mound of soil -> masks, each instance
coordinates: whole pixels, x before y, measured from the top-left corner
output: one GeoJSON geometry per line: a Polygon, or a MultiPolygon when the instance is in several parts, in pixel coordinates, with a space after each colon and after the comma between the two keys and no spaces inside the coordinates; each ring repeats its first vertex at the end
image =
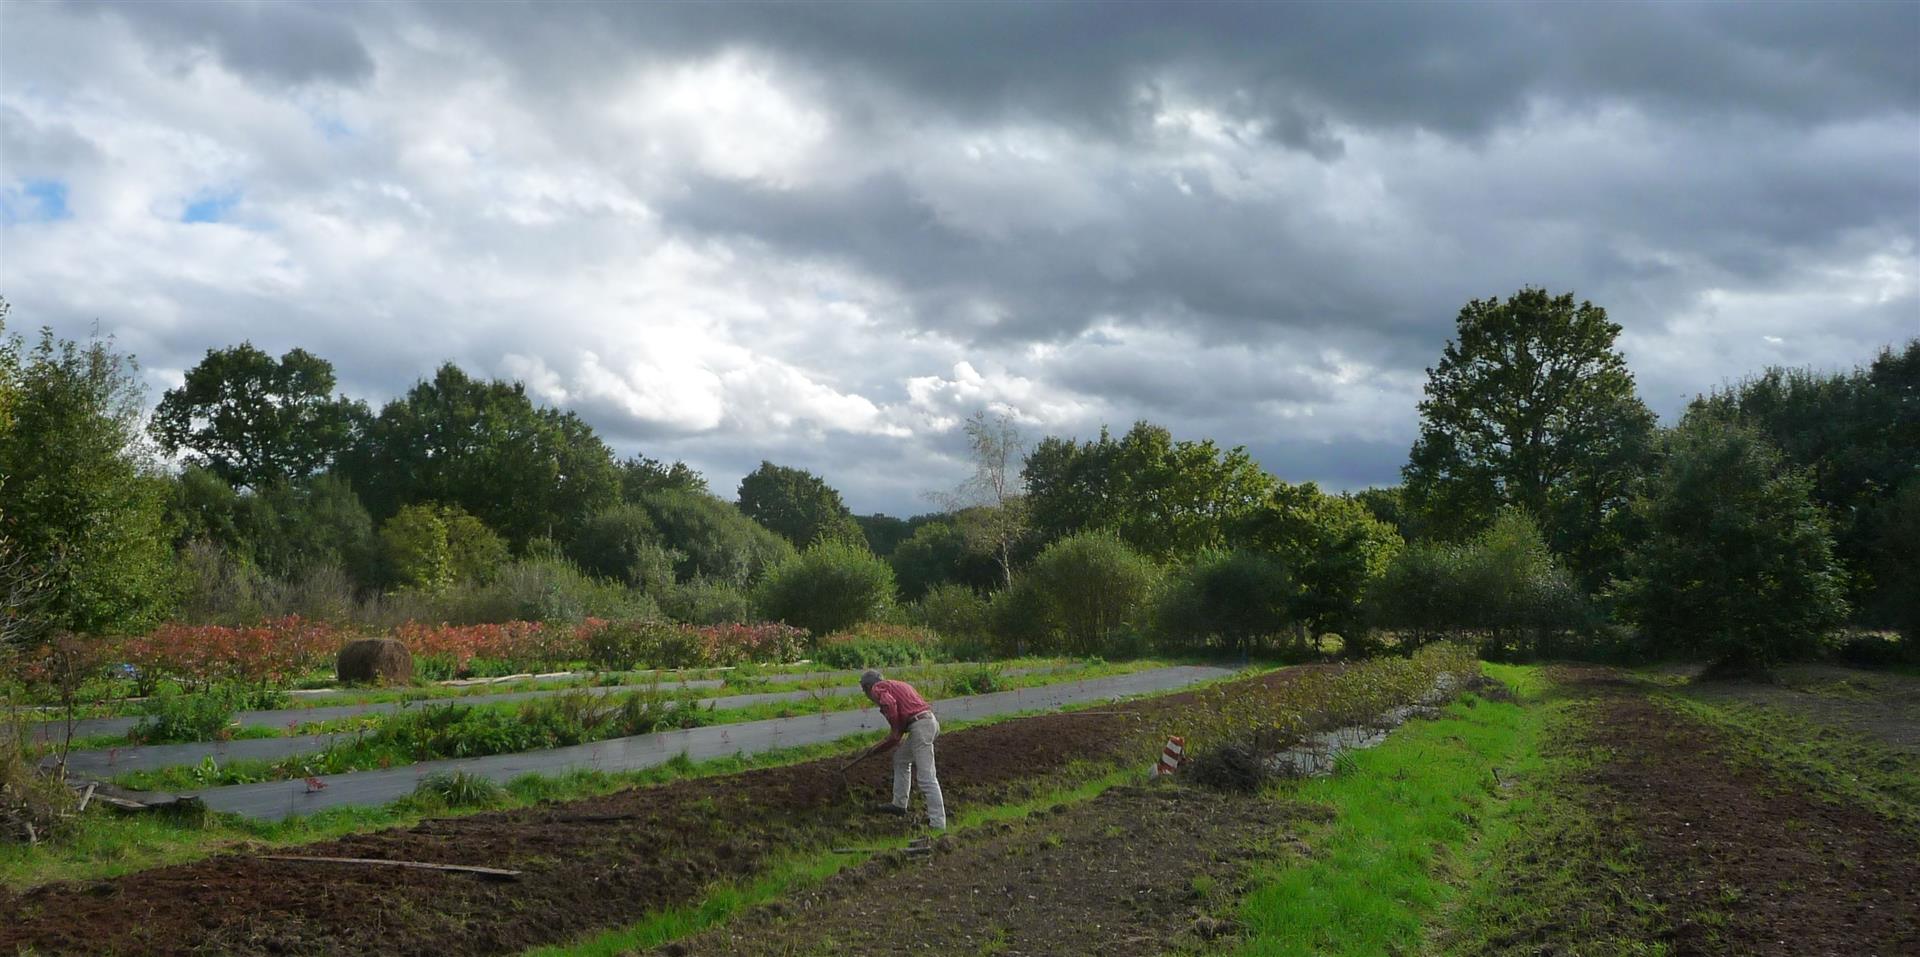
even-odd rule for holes
{"type": "Polygon", "coordinates": [[[817,889],[767,905],[708,933],[661,948],[661,955],[776,957],[795,954],[886,955],[913,953],[1127,957],[1159,954],[1180,944],[1221,937],[1235,928],[1208,911],[1232,905],[1247,859],[1297,812],[1297,808],[1264,799],[1169,786],[1115,788],[1089,802],[944,840],[930,859],[891,854],[836,876],[817,889]]]}
{"type": "MultiPolygon", "coordinates": [[[[837,758],[627,791],[599,798],[442,820],[300,847],[298,855],[459,863],[522,870],[518,883],[483,882],[454,874],[272,861],[249,855],[227,855],[92,883],[51,885],[20,893],[0,891],[0,952],[115,954],[507,954],[631,922],[652,910],[696,900],[714,880],[752,876],[782,847],[858,842],[865,833],[899,833],[905,822],[866,816],[859,810],[889,787],[890,769],[873,761],[852,771],[853,798],[844,791],[837,758]]],[[[940,776],[951,808],[1016,799],[1075,762],[1137,759],[1145,768],[1158,748],[1142,731],[1153,719],[1196,705],[1197,694],[1188,692],[1116,706],[1105,714],[1040,716],[942,734],[939,746],[940,776]]],[[[1257,679],[1269,686],[1292,680],[1285,672],[1257,679]]]]}
{"type": "Polygon", "coordinates": [[[1717,729],[1654,702],[1611,676],[1564,673],[1599,693],[1586,728],[1589,743],[1609,749],[1612,758],[1594,767],[1589,780],[1638,834],[1646,892],[1663,904],[1673,925],[1673,954],[1806,955],[1920,954],[1920,842],[1864,808],[1830,800],[1742,760],[1717,729]]]}

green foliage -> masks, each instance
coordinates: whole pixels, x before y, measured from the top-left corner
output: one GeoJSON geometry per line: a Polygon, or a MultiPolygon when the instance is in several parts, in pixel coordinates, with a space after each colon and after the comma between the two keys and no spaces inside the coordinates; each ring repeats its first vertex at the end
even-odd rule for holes
{"type": "Polygon", "coordinates": [[[933,588],[946,584],[957,584],[984,590],[1000,584],[1001,573],[992,557],[975,549],[959,526],[948,520],[935,520],[922,525],[889,556],[888,561],[893,568],[903,596],[910,600],[918,598],[933,588]]]}
{"type": "Polygon", "coordinates": [[[318,565],[346,570],[363,583],[375,580],[379,546],[369,514],[345,480],[326,474],[296,484],[274,480],[241,494],[209,470],[189,466],[170,486],[168,518],[176,529],[176,542],[183,547],[195,541],[213,544],[237,562],[257,569],[263,576],[280,579],[295,577],[318,565]]]}
{"type": "Polygon", "coordinates": [[[682,580],[703,578],[744,588],[758,582],[773,567],[795,555],[794,548],[786,539],[753,521],[730,504],[705,493],[678,490],[648,493],[637,500],[659,532],[661,544],[679,555],[675,573],[682,580]]]}
{"type": "Polygon", "coordinates": [[[587,642],[589,658],[599,669],[617,671],[648,667],[671,668],[695,667],[703,663],[698,637],[692,632],[658,620],[614,621],[589,635],[587,642]]]}
{"type": "Polygon", "coordinates": [[[1849,600],[1857,622],[1868,627],[1912,629],[1920,581],[1920,530],[1914,517],[1915,485],[1920,482],[1920,357],[1920,337],[1898,350],[1884,348],[1869,366],[1839,373],[1774,368],[1696,400],[1688,414],[1756,428],[1781,450],[1786,462],[1806,472],[1814,499],[1827,512],[1835,540],[1835,553],[1849,571],[1849,600]]]}
{"type": "Polygon", "coordinates": [[[430,598],[425,615],[402,616],[444,621],[455,625],[518,621],[577,623],[588,617],[614,619],[657,617],[659,609],[649,596],[621,585],[595,580],[561,557],[526,558],[503,566],[489,583],[453,587],[430,598]]]}
{"type": "Polygon", "coordinates": [[[450,363],[383,408],[358,442],[340,458],[342,470],[360,491],[376,519],[390,518],[406,505],[431,502],[458,506],[517,545],[544,534],[567,539],[588,514],[617,500],[621,481],[609,449],[576,414],[536,407],[520,383],[476,380],[450,363]]]}
{"type": "Polygon", "coordinates": [[[1026,459],[1024,474],[1033,532],[1042,544],[1082,530],[1113,530],[1130,548],[1156,559],[1180,558],[1229,544],[1229,530],[1269,498],[1273,482],[1240,446],[1222,451],[1211,440],[1174,442],[1168,430],[1141,421],[1117,442],[1103,429],[1097,441],[1079,444],[1052,436],[1041,441],[1026,459]]]}
{"type": "Polygon", "coordinates": [[[669,465],[644,456],[633,456],[620,462],[618,466],[622,501],[635,502],[652,493],[664,491],[686,491],[704,494],[709,492],[707,480],[684,462],[676,461],[669,465]]]}
{"type": "Polygon", "coordinates": [[[756,604],[765,618],[799,627],[818,635],[831,633],[880,616],[892,605],[896,594],[893,570],[860,544],[836,540],[823,540],[775,568],[755,593],[756,604]]]}
{"type": "Polygon", "coordinates": [[[1205,551],[1173,575],[1168,587],[1160,595],[1154,610],[1154,631],[1165,645],[1182,650],[1200,650],[1210,646],[1241,654],[1253,651],[1269,639],[1297,630],[1290,608],[1297,588],[1285,565],[1268,555],[1246,551],[1224,552],[1205,551]]]}
{"type": "Polygon", "coordinates": [[[888,667],[926,662],[937,657],[941,647],[939,634],[925,628],[866,622],[849,629],[831,634],[816,641],[812,653],[814,660],[829,667],[847,669],[888,667]]]}
{"type": "Polygon", "coordinates": [[[436,592],[455,584],[484,584],[491,580],[508,558],[505,542],[474,517],[455,506],[424,504],[404,506],[382,525],[380,533],[383,565],[388,581],[398,586],[436,592]]]}
{"type": "Polygon", "coordinates": [[[1287,609],[1314,635],[1326,632],[1358,633],[1361,629],[1361,606],[1367,586],[1380,575],[1402,544],[1397,533],[1356,500],[1322,494],[1314,483],[1295,485],[1276,482],[1272,496],[1241,523],[1235,535],[1242,547],[1268,552],[1293,575],[1294,585],[1287,609]]]}
{"type": "Polygon", "coordinates": [[[1763,667],[1809,653],[1845,616],[1844,571],[1834,558],[1828,520],[1811,498],[1811,483],[1805,474],[1786,466],[1779,452],[1753,430],[1690,414],[1666,439],[1662,467],[1645,495],[1634,500],[1635,517],[1649,533],[1628,564],[1629,576],[1618,588],[1621,610],[1659,654],[1705,654],[1726,665],[1763,667]]]}
{"type": "Polygon", "coordinates": [[[1448,342],[1439,365],[1429,371],[1420,432],[1405,470],[1405,502],[1424,535],[1457,542],[1479,532],[1502,507],[1517,506],[1539,517],[1550,545],[1592,588],[1605,581],[1624,553],[1625,543],[1617,520],[1650,453],[1655,417],[1636,396],[1633,379],[1614,343],[1621,330],[1599,306],[1529,288],[1507,299],[1474,300],[1461,309],[1457,322],[1457,340],[1448,342]]]}
{"type": "Polygon", "coordinates": [[[1071,654],[1108,654],[1114,641],[1140,624],[1159,579],[1159,571],[1152,561],[1132,550],[1114,532],[1096,531],[1075,533],[1047,547],[1036,559],[1023,578],[1015,582],[1014,591],[1029,591],[1033,597],[1028,602],[1015,602],[1010,608],[1023,604],[1040,613],[1037,620],[1054,647],[1071,654]]]}
{"type": "Polygon", "coordinates": [[[865,536],[844,504],[839,493],[818,476],[801,469],[779,466],[763,461],[758,468],[743,478],[738,489],[738,508],[749,518],[779,534],[795,545],[805,547],[824,538],[847,539],[866,545],[865,536]]]}
{"type": "Polygon", "coordinates": [[[164,510],[166,485],[141,443],[139,427],[142,395],[132,360],[112,351],[110,340],[82,344],[60,340],[45,330],[31,352],[16,338],[3,337],[7,357],[0,365],[0,395],[6,396],[8,427],[0,431],[0,531],[28,565],[44,570],[47,580],[32,617],[45,626],[89,634],[140,629],[155,623],[171,605],[174,580],[164,510]]]}
{"type": "Polygon", "coordinates": [[[248,342],[226,349],[210,349],[203,360],[187,372],[183,386],[165,392],[152,418],[151,432],[162,448],[169,453],[188,451],[190,463],[203,466],[230,484],[257,488],[271,482],[303,479],[327,467],[350,442],[369,414],[364,404],[333,395],[336,380],[330,363],[301,349],[292,349],[277,361],[248,342]]]}
{"type": "Polygon", "coordinates": [[[977,658],[990,656],[993,645],[993,622],[989,601],[965,585],[948,584],[934,587],[907,608],[907,618],[911,623],[929,628],[938,633],[953,656],[959,658],[977,658]]]}
{"type": "Polygon", "coordinates": [[[661,536],[646,508],[633,504],[619,504],[596,512],[589,516],[568,547],[568,554],[589,574],[624,583],[658,597],[664,596],[675,583],[675,565],[682,556],[670,552],[661,542],[661,536]]]}
{"type": "Polygon", "coordinates": [[[747,593],[728,583],[697,578],[666,590],[658,599],[662,611],[676,620],[701,625],[709,625],[748,621],[752,616],[752,601],[747,593]]]}
{"type": "Polygon", "coordinates": [[[496,782],[476,774],[463,771],[435,772],[424,779],[415,787],[414,796],[452,808],[493,807],[505,801],[505,792],[496,782]]]}
{"type": "Polygon", "coordinates": [[[978,665],[964,668],[948,673],[944,683],[944,697],[950,698],[993,693],[1004,689],[1005,677],[1003,669],[990,665],[978,665]]]}
{"type": "Polygon", "coordinates": [[[1372,624],[1396,631],[1404,644],[1419,645],[1442,637],[1476,641],[1486,656],[1500,658],[1526,654],[1547,657],[1564,648],[1567,635],[1585,633],[1593,624],[1591,612],[1573,580],[1546,545],[1537,526],[1522,512],[1511,508],[1498,513],[1489,529],[1464,546],[1418,541],[1398,553],[1369,588],[1365,601],[1372,624]]]}
{"type": "Polygon", "coordinates": [[[147,703],[147,713],[128,734],[130,740],[148,744],[158,744],[222,740],[230,735],[233,716],[241,702],[234,693],[223,687],[192,694],[164,692],[147,703]]]}

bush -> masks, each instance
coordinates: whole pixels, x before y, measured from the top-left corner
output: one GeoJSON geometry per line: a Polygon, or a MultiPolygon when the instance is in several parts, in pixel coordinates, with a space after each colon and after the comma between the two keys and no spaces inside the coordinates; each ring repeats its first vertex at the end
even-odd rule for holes
{"type": "Polygon", "coordinates": [[[1004,674],[1000,668],[988,665],[964,668],[951,673],[945,679],[945,697],[958,697],[991,693],[1003,690],[1004,674]]]}
{"type": "Polygon", "coordinates": [[[666,589],[658,598],[662,611],[673,619],[700,625],[722,624],[749,620],[753,615],[750,599],[743,591],[724,582],[700,578],[666,589]]]}
{"type": "Polygon", "coordinates": [[[1156,635],[1169,647],[1192,651],[1214,646],[1229,652],[1244,654],[1289,631],[1300,633],[1290,613],[1289,602],[1296,588],[1288,570],[1272,557],[1244,551],[1229,552],[1203,552],[1176,575],[1156,604],[1153,615],[1156,635]]]}
{"type": "Polygon", "coordinates": [[[725,582],[744,588],[758,582],[773,568],[790,558],[795,550],[787,540],[744,515],[734,505],[700,491],[667,489],[648,493],[636,499],[660,534],[660,543],[681,556],[675,571],[681,580],[699,577],[725,582]]]}
{"type": "Polygon", "coordinates": [[[804,552],[774,569],[756,591],[756,603],[764,617],[808,630],[817,635],[829,634],[880,616],[894,601],[894,581],[892,569],[860,544],[828,539],[813,545],[804,552]]]}
{"type": "Polygon", "coordinates": [[[129,739],[146,744],[161,744],[224,740],[230,736],[234,713],[240,703],[233,694],[224,689],[185,695],[165,693],[147,702],[147,713],[128,734],[129,739]]]}
{"type": "Polygon", "coordinates": [[[951,656],[956,658],[989,657],[992,634],[992,621],[989,601],[966,585],[948,584],[935,587],[905,609],[907,621],[928,628],[940,634],[951,656]]]}
{"type": "Polygon", "coordinates": [[[523,559],[507,566],[488,584],[450,590],[429,605],[440,612],[430,617],[457,624],[526,621],[577,623],[589,618],[642,618],[658,616],[658,607],[648,595],[617,584],[595,580],[566,560],[548,557],[523,559]]]}
{"type": "Polygon", "coordinates": [[[1691,416],[1667,437],[1663,466],[1648,493],[1633,502],[1633,517],[1649,534],[1628,560],[1628,576],[1618,589],[1620,609],[1658,653],[1698,653],[1729,669],[1764,668],[1785,659],[1809,655],[1846,616],[1844,574],[1834,557],[1827,517],[1812,501],[1809,478],[1784,466],[1779,453],[1751,430],[1691,416]]]}
{"type": "Polygon", "coordinates": [[[1033,606],[1042,613],[1046,629],[1059,648],[1070,653],[1087,655],[1107,653],[1109,643],[1131,630],[1146,609],[1159,578],[1158,568],[1148,559],[1133,551],[1110,531],[1075,533],[1048,546],[1036,559],[1027,574],[1014,590],[1033,589],[1033,606]]]}
{"type": "Polygon", "coordinates": [[[1440,638],[1476,641],[1486,657],[1508,658],[1525,653],[1543,657],[1556,653],[1557,643],[1570,634],[1590,635],[1595,627],[1595,617],[1571,576],[1547,548],[1538,528],[1523,512],[1511,509],[1499,513],[1492,526],[1473,542],[1463,545],[1413,543],[1396,554],[1368,591],[1367,610],[1374,626],[1395,630],[1404,644],[1415,647],[1440,638]]]}
{"type": "Polygon", "coordinates": [[[598,511],[588,518],[571,543],[567,553],[589,574],[634,587],[658,598],[668,592],[675,583],[675,565],[685,557],[664,546],[647,510],[639,505],[623,504],[598,511]]]}
{"type": "Polygon", "coordinates": [[[814,660],[830,667],[845,669],[878,668],[918,663],[933,660],[938,654],[941,638],[929,629],[876,623],[865,623],[855,628],[829,635],[816,643],[813,653],[814,660]]]}
{"type": "Polygon", "coordinates": [[[0,843],[38,843],[55,836],[72,821],[76,796],[60,777],[39,772],[27,751],[28,733],[19,726],[0,720],[0,843]]]}
{"type": "Polygon", "coordinates": [[[478,807],[492,807],[504,801],[505,792],[499,785],[489,779],[464,771],[438,772],[423,779],[416,787],[414,795],[453,808],[478,807]]]}

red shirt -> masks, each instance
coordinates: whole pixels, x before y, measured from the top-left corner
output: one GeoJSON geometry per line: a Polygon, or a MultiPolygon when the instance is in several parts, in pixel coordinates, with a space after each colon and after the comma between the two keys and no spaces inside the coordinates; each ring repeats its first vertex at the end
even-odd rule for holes
{"type": "Polygon", "coordinates": [[[930,706],[909,683],[896,680],[883,680],[873,685],[871,695],[892,729],[891,742],[904,734],[913,719],[931,710],[930,706]]]}

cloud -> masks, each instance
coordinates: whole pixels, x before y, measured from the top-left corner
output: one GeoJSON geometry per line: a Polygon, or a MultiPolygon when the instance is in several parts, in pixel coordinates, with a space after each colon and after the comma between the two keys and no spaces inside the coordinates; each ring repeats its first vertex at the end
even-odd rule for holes
{"type": "Polygon", "coordinates": [[[1621,343],[1650,403],[1671,415],[1695,392],[1775,362],[1848,365],[1920,330],[1920,7],[1891,4],[1338,5],[244,4],[8,5],[0,45],[0,277],[16,322],[84,336],[96,319],[166,387],[208,349],[248,339],[275,352],[299,345],[331,359],[352,394],[382,402],[444,362],[523,381],[543,400],[577,410],[622,451],[690,460],[724,490],[764,457],[821,471],[859,508],[911,513],[965,475],[959,423],[980,408],[1011,413],[1028,433],[1081,436],[1144,419],[1249,448],[1279,475],[1345,487],[1393,481],[1414,433],[1420,388],[1464,301],[1537,285],[1593,299],[1626,328],[1621,343]]]}

